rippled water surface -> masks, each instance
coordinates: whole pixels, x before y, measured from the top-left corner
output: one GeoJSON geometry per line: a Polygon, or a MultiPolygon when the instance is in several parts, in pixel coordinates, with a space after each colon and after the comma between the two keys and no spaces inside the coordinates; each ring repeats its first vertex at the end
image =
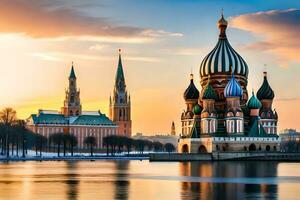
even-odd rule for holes
{"type": "Polygon", "coordinates": [[[80,200],[99,199],[132,199],[136,200],[159,199],[170,199],[174,200],[179,199],[281,199],[285,200],[292,199],[300,199],[300,163],[255,162],[188,162],[186,163],[174,162],[169,163],[163,162],[158,163],[145,161],[97,161],[91,162],[87,161],[69,162],[59,161],[61,162],[49,161],[45,162],[18,162],[0,163],[0,199],[8,200],[10,199],[17,200],[21,199],[32,200],[61,200],[76,199],[80,200]]]}

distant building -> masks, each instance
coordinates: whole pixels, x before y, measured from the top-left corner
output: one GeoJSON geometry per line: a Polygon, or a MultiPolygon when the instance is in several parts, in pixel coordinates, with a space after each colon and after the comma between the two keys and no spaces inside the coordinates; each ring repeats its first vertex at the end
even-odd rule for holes
{"type": "Polygon", "coordinates": [[[300,132],[296,132],[298,131],[295,129],[285,129],[278,135],[280,135],[282,142],[293,141],[298,141],[296,142],[300,141],[300,132]]]}
{"type": "Polygon", "coordinates": [[[166,135],[160,134],[146,136],[141,133],[137,133],[137,134],[131,137],[134,139],[139,139],[148,140],[153,141],[151,142],[157,141],[163,144],[170,143],[174,145],[176,147],[178,143],[178,138],[177,136],[165,134],[166,135]]]}
{"type": "Polygon", "coordinates": [[[68,88],[65,93],[65,97],[64,104],[60,111],[44,110],[40,109],[37,114],[32,114],[27,120],[27,127],[35,133],[48,137],[55,133],[60,133],[73,134],[77,139],[79,148],[84,148],[84,139],[89,136],[93,136],[96,138],[97,148],[103,148],[103,138],[109,135],[120,135],[131,136],[131,130],[130,103],[130,97],[127,97],[127,94],[124,76],[121,60],[121,56],[119,53],[119,61],[116,78],[113,100],[110,100],[110,119],[104,114],[99,111],[82,111],[82,107],[80,99],[80,92],[77,87],[77,79],[74,68],[73,63],[72,64],[71,71],[69,77],[69,83],[68,88]]]}
{"type": "Polygon", "coordinates": [[[131,131],[132,126],[131,115],[131,100],[130,96],[127,92],[125,80],[122,63],[121,54],[119,49],[119,58],[116,76],[115,79],[115,84],[113,94],[113,98],[110,97],[109,113],[110,119],[115,122],[118,126],[118,134],[123,135],[130,137],[131,137],[131,131]]]}
{"type": "Polygon", "coordinates": [[[171,135],[173,136],[177,135],[176,134],[175,124],[173,120],[171,127],[171,135]]]}
{"type": "Polygon", "coordinates": [[[252,97],[248,100],[248,93],[247,89],[248,77],[248,67],[245,61],[232,47],[227,39],[226,30],[228,23],[224,18],[223,13],[218,23],[218,27],[220,31],[218,42],[214,48],[203,60],[200,66],[200,83],[202,87],[201,95],[194,83],[193,73],[191,74],[190,83],[184,94],[186,109],[181,116],[182,128],[178,146],[179,152],[187,152],[192,153],[203,152],[226,151],[279,151],[280,139],[277,134],[277,128],[278,116],[276,111],[272,107],[274,97],[274,93],[267,79],[267,72],[264,72],[263,82],[256,95],[252,92],[252,97]]]}

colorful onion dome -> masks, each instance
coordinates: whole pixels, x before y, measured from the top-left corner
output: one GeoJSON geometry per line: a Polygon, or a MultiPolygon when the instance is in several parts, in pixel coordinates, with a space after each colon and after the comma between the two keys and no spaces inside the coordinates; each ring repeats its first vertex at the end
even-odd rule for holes
{"type": "Polygon", "coordinates": [[[211,86],[210,81],[209,79],[208,82],[203,91],[202,99],[211,99],[216,100],[217,98],[216,92],[215,91],[213,87],[211,86]]]}
{"type": "Polygon", "coordinates": [[[240,85],[236,79],[235,78],[232,72],[232,76],[230,80],[227,84],[225,88],[224,89],[224,95],[226,98],[233,97],[241,97],[243,93],[243,91],[240,85]]]}
{"type": "Polygon", "coordinates": [[[225,73],[230,73],[230,67],[231,65],[235,69],[234,74],[235,74],[247,77],[248,75],[248,67],[246,63],[242,57],[232,48],[226,36],[226,30],[228,23],[224,18],[222,13],[221,19],[218,22],[218,26],[220,30],[220,33],[218,42],[214,49],[205,57],[201,63],[200,68],[200,76],[202,77],[214,74],[225,73]]]}
{"type": "Polygon", "coordinates": [[[260,100],[264,99],[268,99],[270,100],[274,99],[274,92],[270,86],[267,79],[267,72],[264,72],[264,78],[262,86],[260,87],[257,93],[257,98],[260,100]]]}
{"type": "Polygon", "coordinates": [[[252,92],[252,96],[249,100],[247,106],[249,109],[260,109],[262,106],[261,102],[260,102],[256,96],[255,97],[254,92],[252,92]]]}
{"type": "Polygon", "coordinates": [[[193,113],[196,115],[200,115],[202,111],[202,107],[198,104],[196,104],[193,108],[193,113]]]}
{"type": "Polygon", "coordinates": [[[184,95],[184,99],[187,100],[197,100],[199,97],[199,92],[194,83],[193,78],[193,74],[191,74],[190,83],[187,89],[185,90],[184,95]]]}

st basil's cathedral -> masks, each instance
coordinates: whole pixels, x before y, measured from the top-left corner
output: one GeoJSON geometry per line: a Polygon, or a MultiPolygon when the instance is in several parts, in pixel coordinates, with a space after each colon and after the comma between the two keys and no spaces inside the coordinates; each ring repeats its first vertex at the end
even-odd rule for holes
{"type": "Polygon", "coordinates": [[[263,82],[256,94],[252,91],[249,96],[247,89],[249,68],[244,59],[233,49],[228,40],[226,33],[228,23],[222,15],[217,24],[220,31],[218,42],[214,48],[202,61],[200,67],[200,78],[201,92],[195,87],[193,74],[190,75],[190,83],[183,96],[186,104],[186,108],[181,115],[182,128],[177,150],[182,153],[193,153],[227,151],[278,151],[280,142],[277,132],[278,114],[272,107],[273,100],[275,96],[267,78],[267,72],[263,72],[263,82]]]}

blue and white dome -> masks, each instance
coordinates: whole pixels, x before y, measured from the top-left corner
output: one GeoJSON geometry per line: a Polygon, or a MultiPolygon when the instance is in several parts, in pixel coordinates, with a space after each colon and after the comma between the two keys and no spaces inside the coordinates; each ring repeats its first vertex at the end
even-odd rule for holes
{"type": "Polygon", "coordinates": [[[233,74],[232,73],[232,78],[230,80],[227,84],[224,90],[224,95],[226,98],[235,97],[241,97],[243,93],[243,91],[240,85],[236,79],[235,78],[233,74]]]}
{"type": "Polygon", "coordinates": [[[248,67],[246,63],[242,57],[233,49],[227,39],[226,34],[227,22],[222,15],[221,19],[218,22],[218,26],[220,30],[220,33],[218,42],[214,49],[205,57],[201,63],[200,68],[200,76],[202,77],[214,74],[222,73],[222,74],[226,73],[230,74],[230,66],[231,66],[235,69],[234,74],[239,75],[241,75],[247,77],[248,75],[248,67]]]}

